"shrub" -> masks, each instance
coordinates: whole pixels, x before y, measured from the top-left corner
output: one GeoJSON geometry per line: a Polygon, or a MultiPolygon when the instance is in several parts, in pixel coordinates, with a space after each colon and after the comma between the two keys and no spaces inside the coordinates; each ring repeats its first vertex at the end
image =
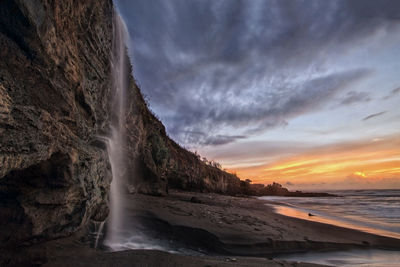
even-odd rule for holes
{"type": "Polygon", "coordinates": [[[152,134],[149,139],[149,140],[151,144],[151,151],[152,157],[157,166],[163,165],[169,159],[170,155],[169,156],[169,151],[163,139],[157,134],[152,134]]]}

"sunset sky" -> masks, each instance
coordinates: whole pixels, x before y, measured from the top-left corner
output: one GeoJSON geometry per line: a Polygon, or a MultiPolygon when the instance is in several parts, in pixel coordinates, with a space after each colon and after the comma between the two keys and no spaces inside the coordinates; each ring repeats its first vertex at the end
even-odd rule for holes
{"type": "Polygon", "coordinates": [[[352,188],[400,188],[400,0],[307,1],[263,0],[239,1],[205,0],[199,1],[165,0],[117,0],[117,6],[127,25],[130,34],[129,49],[134,68],[134,74],[144,94],[148,97],[151,109],[162,119],[170,136],[186,147],[220,163],[229,170],[258,183],[279,182],[292,189],[318,190],[352,188]]]}

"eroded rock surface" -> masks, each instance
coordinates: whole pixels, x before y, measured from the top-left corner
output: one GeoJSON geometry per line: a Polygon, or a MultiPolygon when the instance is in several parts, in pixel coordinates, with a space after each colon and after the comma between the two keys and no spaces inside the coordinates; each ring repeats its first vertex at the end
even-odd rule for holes
{"type": "Polygon", "coordinates": [[[98,138],[107,132],[110,89],[109,61],[112,33],[112,1],[57,1],[5,0],[0,2],[0,184],[0,245],[36,240],[47,239],[66,235],[79,229],[90,220],[104,220],[108,213],[107,194],[111,180],[109,163],[105,147],[98,138]]]}

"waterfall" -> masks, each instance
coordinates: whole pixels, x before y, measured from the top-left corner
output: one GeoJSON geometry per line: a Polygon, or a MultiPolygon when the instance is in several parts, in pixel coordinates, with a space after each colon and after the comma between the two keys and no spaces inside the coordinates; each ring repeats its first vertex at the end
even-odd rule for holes
{"type": "Polygon", "coordinates": [[[100,237],[103,235],[103,229],[105,222],[103,222],[105,221],[101,222],[96,233],[95,232],[96,236],[95,241],[94,248],[97,249],[99,242],[100,237]]]}
{"type": "Polygon", "coordinates": [[[127,59],[125,42],[128,36],[126,27],[120,16],[115,11],[113,23],[113,39],[111,61],[112,87],[113,91],[112,96],[111,135],[108,139],[107,146],[108,154],[112,172],[112,180],[110,194],[110,213],[107,225],[107,235],[105,244],[112,248],[116,244],[120,243],[120,238],[119,233],[122,228],[123,202],[123,186],[125,178],[126,169],[126,155],[125,151],[126,141],[126,131],[125,127],[126,109],[126,99],[129,75],[127,67],[127,59]]]}
{"type": "Polygon", "coordinates": [[[113,23],[113,43],[111,61],[111,69],[113,93],[112,92],[111,132],[109,137],[105,138],[107,142],[107,149],[113,178],[112,180],[110,194],[110,213],[107,222],[107,231],[104,243],[107,247],[114,251],[130,249],[152,249],[165,250],[164,246],[160,246],[159,241],[148,238],[139,225],[129,217],[129,207],[135,204],[131,202],[125,203],[126,197],[124,187],[126,183],[127,167],[127,163],[126,143],[127,137],[126,133],[127,99],[127,92],[129,84],[130,71],[127,54],[126,43],[129,37],[126,26],[121,17],[115,11],[113,23]]]}

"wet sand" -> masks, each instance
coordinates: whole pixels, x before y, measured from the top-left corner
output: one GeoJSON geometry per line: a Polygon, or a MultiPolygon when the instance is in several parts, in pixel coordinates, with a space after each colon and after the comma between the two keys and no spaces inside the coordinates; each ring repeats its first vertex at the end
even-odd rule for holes
{"type": "Polygon", "coordinates": [[[172,191],[167,197],[160,197],[137,194],[125,196],[125,209],[127,219],[125,233],[135,235],[135,230],[144,233],[150,241],[161,244],[167,250],[181,253],[170,253],[157,250],[136,250],[112,252],[91,248],[93,241],[75,236],[44,243],[12,251],[0,252],[12,260],[7,263],[16,263],[15,259],[33,263],[27,266],[318,266],[306,263],[287,262],[273,259],[282,254],[309,251],[327,251],[374,248],[400,250],[400,240],[336,226],[289,217],[275,213],[272,207],[265,205],[265,201],[254,198],[235,197],[212,194],[172,191]]]}
{"type": "Polygon", "coordinates": [[[175,254],[157,250],[133,250],[114,252],[103,252],[77,246],[73,249],[70,245],[65,247],[59,247],[63,250],[55,255],[49,255],[46,262],[39,266],[53,267],[51,266],[68,267],[77,267],[94,266],[98,267],[119,266],[151,267],[172,266],[176,266],[195,267],[199,266],[218,267],[241,266],[248,267],[267,266],[276,267],[316,267],[321,265],[280,260],[275,260],[266,258],[221,256],[195,256],[175,254]]]}
{"type": "Polygon", "coordinates": [[[335,225],[337,226],[359,230],[365,232],[383,236],[391,237],[395,238],[400,239],[400,234],[395,232],[387,231],[383,230],[356,224],[351,222],[341,221],[338,219],[336,219],[325,216],[313,214],[310,217],[309,212],[304,211],[299,208],[296,208],[285,205],[277,205],[277,203],[269,204],[274,208],[275,212],[286,216],[293,217],[305,220],[335,225]]]}
{"type": "Polygon", "coordinates": [[[177,266],[194,267],[200,266],[207,267],[229,267],[233,266],[254,267],[268,266],[275,267],[309,267],[328,266],[318,264],[304,263],[295,261],[275,260],[269,257],[247,257],[227,255],[212,256],[206,255],[199,255],[195,256],[172,253],[158,250],[131,250],[111,252],[93,249],[87,242],[83,241],[75,236],[68,237],[43,243],[28,247],[23,247],[13,250],[0,250],[0,266],[38,266],[51,267],[55,266],[60,267],[84,267],[88,266],[103,267],[116,266],[155,267],[179,267],[177,266]]]}
{"type": "Polygon", "coordinates": [[[254,198],[233,197],[214,194],[208,194],[181,192],[174,191],[169,196],[164,198],[141,195],[128,195],[129,203],[136,203],[129,208],[130,214],[145,218],[155,218],[174,226],[181,226],[193,229],[202,229],[221,242],[220,249],[225,250],[229,253],[245,255],[257,255],[274,254],[282,252],[292,252],[312,250],[328,250],[369,247],[387,249],[400,249],[400,239],[381,236],[347,228],[289,217],[275,213],[272,207],[265,205],[265,201],[254,198]],[[198,203],[191,202],[191,197],[195,197],[198,203]]]}

